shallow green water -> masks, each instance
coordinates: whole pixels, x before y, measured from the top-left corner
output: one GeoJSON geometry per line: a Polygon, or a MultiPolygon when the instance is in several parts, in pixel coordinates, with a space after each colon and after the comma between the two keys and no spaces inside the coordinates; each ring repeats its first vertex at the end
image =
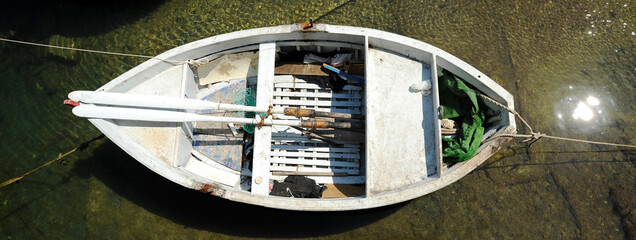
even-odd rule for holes
{"type": "MultiPolygon", "coordinates": [[[[168,182],[140,165],[108,140],[99,140],[86,150],[68,157],[69,165],[51,165],[0,191],[0,239],[83,239],[176,238],[180,239],[302,237],[341,239],[383,239],[534,238],[633,239],[636,235],[636,153],[616,148],[543,140],[525,149],[523,144],[512,144],[465,178],[439,191],[403,204],[365,211],[338,213],[305,213],[263,209],[209,197],[168,182]]],[[[633,1],[342,1],[147,1],[131,5],[123,0],[108,3],[27,1],[12,4],[0,11],[0,37],[100,50],[155,55],[176,46],[206,37],[237,30],[307,21],[310,16],[322,23],[369,27],[397,33],[430,43],[455,55],[484,72],[514,95],[516,108],[538,131],[553,135],[636,145],[635,95],[636,77],[636,10],[633,1]]],[[[61,52],[0,42],[0,124],[0,181],[17,176],[98,135],[98,131],[85,120],[74,117],[69,108],[60,104],[69,91],[81,89],[95,89],[144,60],[140,59],[73,52],[61,52]]]]}

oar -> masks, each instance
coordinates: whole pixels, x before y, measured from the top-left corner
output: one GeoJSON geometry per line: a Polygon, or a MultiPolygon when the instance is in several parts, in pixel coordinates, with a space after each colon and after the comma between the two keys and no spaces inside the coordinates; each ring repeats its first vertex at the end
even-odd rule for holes
{"type": "MultiPolygon", "coordinates": [[[[270,109],[267,107],[259,107],[219,103],[203,100],[182,98],[147,95],[141,95],[122,93],[105,92],[85,91],[74,91],[68,94],[69,99],[77,102],[99,104],[123,106],[140,107],[169,109],[214,110],[244,111],[249,112],[266,112],[270,109]]],[[[271,113],[283,113],[283,109],[273,109],[271,113]]]]}
{"type": "Polygon", "coordinates": [[[292,108],[278,108],[260,107],[248,106],[232,104],[228,104],[213,102],[203,100],[147,95],[140,95],[121,93],[87,91],[76,91],[69,93],[68,98],[76,102],[122,106],[156,108],[168,109],[213,110],[243,111],[248,112],[270,112],[270,114],[282,114],[299,117],[320,117],[343,118],[364,119],[362,115],[354,114],[337,113],[316,111],[312,109],[292,108]]]}
{"type": "Polygon", "coordinates": [[[191,113],[165,110],[130,108],[101,106],[85,104],[82,104],[72,109],[72,111],[76,116],[88,118],[113,119],[141,121],[164,122],[195,122],[199,121],[220,122],[242,123],[249,124],[260,125],[262,120],[262,125],[276,125],[295,126],[309,128],[363,128],[363,124],[350,122],[334,122],[314,120],[291,120],[267,119],[261,120],[259,115],[258,118],[243,118],[216,116],[202,115],[191,113]]]}

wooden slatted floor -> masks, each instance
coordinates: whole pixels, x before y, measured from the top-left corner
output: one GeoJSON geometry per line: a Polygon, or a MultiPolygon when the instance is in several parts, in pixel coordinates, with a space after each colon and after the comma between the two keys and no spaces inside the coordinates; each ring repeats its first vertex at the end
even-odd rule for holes
{"type": "MultiPolygon", "coordinates": [[[[282,126],[272,126],[272,143],[270,155],[270,167],[271,179],[282,180],[289,174],[295,174],[304,175],[315,180],[319,183],[357,184],[364,183],[364,178],[361,174],[360,167],[363,156],[362,145],[359,143],[334,140],[336,147],[322,141],[308,138],[300,131],[293,128],[282,126]]],[[[276,76],[274,80],[274,96],[273,103],[275,107],[297,107],[315,109],[322,111],[359,114],[363,114],[362,97],[362,88],[355,86],[345,86],[342,92],[334,93],[329,89],[325,89],[314,83],[299,78],[287,76],[276,76]]],[[[283,119],[295,119],[295,117],[282,115],[277,117],[283,119]]]]}

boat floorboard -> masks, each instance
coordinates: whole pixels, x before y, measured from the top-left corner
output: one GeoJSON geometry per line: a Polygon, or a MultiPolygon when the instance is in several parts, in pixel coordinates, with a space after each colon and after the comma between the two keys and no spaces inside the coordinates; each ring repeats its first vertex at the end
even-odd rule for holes
{"type": "Polygon", "coordinates": [[[426,96],[419,92],[412,92],[408,89],[414,84],[430,79],[429,65],[392,52],[379,49],[369,48],[367,59],[367,123],[367,156],[369,160],[367,164],[368,194],[371,195],[400,188],[417,182],[427,178],[427,163],[437,161],[434,140],[434,119],[433,94],[426,96]]]}

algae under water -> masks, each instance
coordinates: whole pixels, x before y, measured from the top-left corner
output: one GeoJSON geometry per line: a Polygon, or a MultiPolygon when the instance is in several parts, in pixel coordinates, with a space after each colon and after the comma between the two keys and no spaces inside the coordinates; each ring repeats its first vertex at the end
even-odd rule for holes
{"type": "MultiPolygon", "coordinates": [[[[636,153],[609,147],[542,140],[527,148],[515,143],[501,151],[472,173],[444,189],[406,203],[373,210],[326,214],[279,211],[244,205],[210,197],[178,186],[151,172],[107,140],[100,140],[86,150],[70,156],[68,166],[52,165],[0,191],[0,239],[124,238],[165,239],[280,237],[309,237],[329,239],[515,238],[616,239],[636,237],[636,153]]],[[[98,3],[40,0],[6,4],[0,12],[0,37],[107,51],[153,55],[194,40],[237,30],[307,21],[311,17],[322,23],[370,27],[409,36],[434,45],[464,60],[491,77],[514,95],[516,108],[538,131],[559,136],[636,145],[636,95],[636,10],[633,1],[621,0],[593,1],[275,1],[145,1],[131,5],[127,2],[98,3]]],[[[61,103],[68,92],[81,89],[95,89],[143,61],[139,59],[73,52],[64,52],[0,42],[0,98],[3,104],[0,113],[0,181],[15,177],[98,135],[98,131],[84,119],[77,118],[61,103]]]]}

